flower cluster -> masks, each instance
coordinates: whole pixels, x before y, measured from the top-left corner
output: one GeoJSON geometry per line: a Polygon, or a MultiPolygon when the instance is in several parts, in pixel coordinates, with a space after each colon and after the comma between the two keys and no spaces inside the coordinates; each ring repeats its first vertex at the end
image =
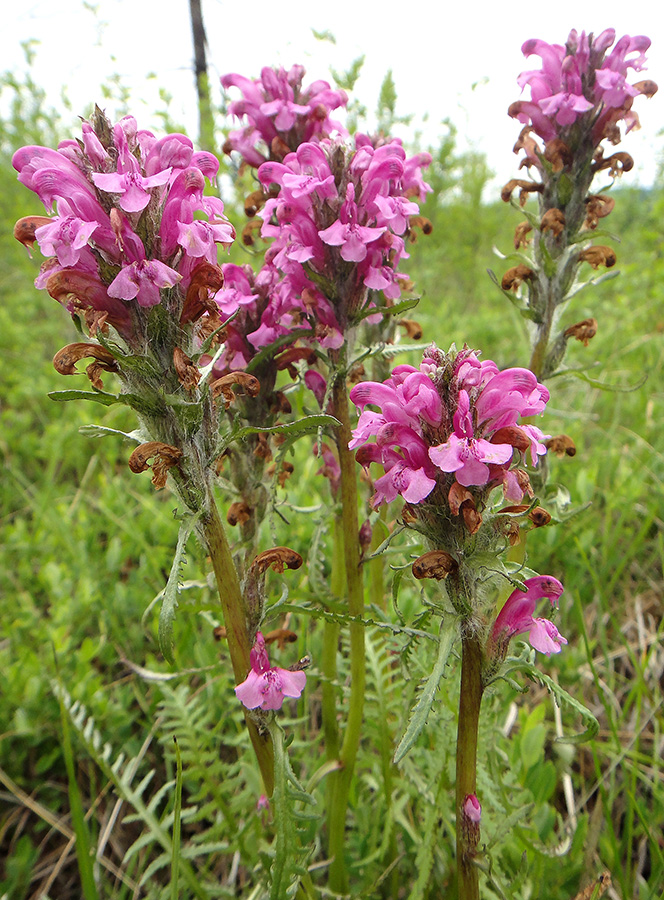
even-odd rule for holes
{"type": "Polygon", "coordinates": [[[17,223],[16,235],[27,245],[37,243],[48,258],[36,282],[73,313],[83,313],[93,332],[107,321],[131,342],[139,311],[162,303],[163,292],[178,286],[176,306],[182,321],[193,321],[206,311],[208,287],[221,285],[221,274],[217,267],[217,245],[229,246],[235,235],[218,198],[204,195],[205,179],[214,180],[220,163],[210,152],[195,152],[191,140],[182,134],[168,134],[159,140],[149,131],[139,130],[135,119],[128,115],[113,126],[98,109],[91,121],[82,124],[82,140],[62,141],[57,150],[36,146],[23,147],[14,154],[13,163],[20,181],[39,196],[50,214],[55,205],[56,216],[30,216],[17,223]]]}
{"type": "Polygon", "coordinates": [[[529,417],[542,413],[549,398],[549,392],[528,369],[514,368],[502,371],[490,360],[480,361],[476,352],[466,349],[445,355],[433,345],[427,349],[419,369],[409,365],[398,365],[384,383],[365,382],[354,386],[349,397],[362,411],[349,447],[357,449],[357,460],[366,466],[376,461],[386,473],[375,481],[374,507],[392,500],[399,494],[410,504],[422,503],[438,487],[452,510],[458,514],[460,504],[472,488],[481,495],[502,484],[506,499],[519,503],[530,489],[527,473],[519,466],[528,453],[533,466],[546,451],[543,441],[546,437],[534,424],[516,424],[521,416],[529,417]],[[377,406],[380,412],[371,411],[368,406],[377,406]]]}
{"type": "Polygon", "coordinates": [[[333,90],[326,81],[319,80],[303,88],[304,66],[295,65],[289,70],[264,67],[259,79],[253,80],[238,74],[228,74],[221,77],[223,88],[238,87],[243,99],[231,101],[228,112],[238,118],[247,117],[249,124],[242,129],[230,133],[224,148],[225,152],[238,151],[249,165],[257,167],[268,159],[281,159],[304,142],[330,136],[335,133],[346,134],[342,125],[329,117],[331,112],[347,104],[347,96],[343,90],[333,90]]]}
{"type": "MultiPolygon", "coordinates": [[[[517,80],[521,88],[530,87],[531,99],[515,102],[509,109],[509,114],[522,122],[546,142],[558,138],[568,145],[575,143],[573,132],[579,122],[582,127],[577,133],[577,139],[590,132],[594,147],[607,137],[614,144],[621,140],[617,122],[624,121],[627,132],[638,125],[638,116],[632,110],[633,99],[640,94],[650,96],[658,89],[652,81],[646,80],[631,84],[627,81],[629,68],[639,73],[644,67],[645,53],[651,42],[646,36],[622,36],[612,48],[616,34],[614,29],[607,29],[596,37],[572,30],[564,47],[533,38],[522,45],[524,56],[538,55],[543,62],[540,69],[523,72],[517,80]]],[[[537,166],[536,154],[528,152],[528,160],[537,166]]]]}
{"type": "Polygon", "coordinates": [[[259,631],[256,635],[254,646],[250,652],[251,668],[245,681],[235,688],[236,696],[247,709],[277,710],[281,708],[285,697],[299,698],[306,684],[306,674],[302,671],[292,671],[277,667],[271,667],[263,634],[259,631]]]}
{"type": "Polygon", "coordinates": [[[305,143],[281,162],[267,162],[258,169],[258,177],[265,187],[278,184],[279,194],[268,199],[261,214],[264,221],[262,236],[275,239],[267,256],[281,270],[288,295],[298,299],[305,314],[307,303],[319,306],[323,297],[332,302],[342,332],[366,303],[369,291],[381,291],[388,300],[396,299],[401,293],[400,282],[407,277],[397,272],[399,261],[406,257],[405,240],[410,227],[410,219],[418,214],[419,208],[413,197],[423,200],[430,187],[422,180],[421,169],[430,163],[430,155],[423,153],[408,159],[401,143],[396,139],[374,145],[368,138],[360,136],[354,151],[342,142],[325,140],[317,143],[305,143]]]}

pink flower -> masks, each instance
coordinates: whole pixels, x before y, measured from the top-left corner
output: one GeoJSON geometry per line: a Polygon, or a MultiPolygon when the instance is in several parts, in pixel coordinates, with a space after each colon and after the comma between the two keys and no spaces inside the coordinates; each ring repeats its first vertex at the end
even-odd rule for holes
{"type": "Polygon", "coordinates": [[[92,173],[92,179],[95,186],[106,193],[120,194],[118,205],[127,212],[140,212],[147,206],[151,196],[150,188],[161,186],[168,182],[171,174],[171,168],[148,177],[141,176],[137,166],[126,172],[116,173],[92,173]]]}
{"type": "Polygon", "coordinates": [[[474,794],[468,794],[465,799],[462,807],[465,818],[466,817],[470,823],[479,824],[481,817],[481,806],[476,795],[474,794]]]}
{"type": "Polygon", "coordinates": [[[561,651],[562,646],[568,642],[558,631],[554,624],[547,619],[532,617],[540,600],[545,597],[551,600],[552,606],[556,606],[564,588],[559,581],[551,576],[539,576],[525,580],[526,592],[517,589],[511,593],[495,621],[490,640],[490,644],[497,647],[506,645],[513,636],[527,633],[529,642],[534,649],[548,656],[561,651]]]}
{"type": "Polygon", "coordinates": [[[250,654],[251,668],[245,681],[235,688],[236,696],[247,709],[277,710],[281,708],[285,697],[299,698],[306,683],[306,674],[302,671],[291,671],[276,667],[270,667],[269,660],[263,635],[259,630],[256,635],[255,644],[250,654]]]}
{"type": "Polygon", "coordinates": [[[108,296],[128,300],[136,298],[141,307],[150,307],[160,303],[159,289],[173,286],[183,278],[179,273],[158,260],[140,260],[123,267],[120,272],[108,287],[108,296]]]}

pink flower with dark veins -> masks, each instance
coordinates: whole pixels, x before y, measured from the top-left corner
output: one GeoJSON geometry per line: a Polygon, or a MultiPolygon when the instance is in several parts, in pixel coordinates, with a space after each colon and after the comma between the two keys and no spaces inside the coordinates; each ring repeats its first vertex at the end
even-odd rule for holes
{"type": "Polygon", "coordinates": [[[245,681],[235,688],[236,696],[247,709],[277,710],[281,708],[285,697],[299,698],[306,684],[306,674],[302,671],[291,671],[278,667],[271,667],[263,635],[259,630],[256,635],[255,643],[250,653],[251,668],[245,681]]]}

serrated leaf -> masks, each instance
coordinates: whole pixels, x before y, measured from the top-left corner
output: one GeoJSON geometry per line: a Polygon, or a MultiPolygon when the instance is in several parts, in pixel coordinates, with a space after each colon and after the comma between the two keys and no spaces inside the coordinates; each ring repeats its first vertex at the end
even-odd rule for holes
{"type": "Polygon", "coordinates": [[[458,633],[458,623],[455,617],[449,616],[442,619],[440,629],[438,651],[434,667],[421,692],[418,700],[412,711],[406,730],[397,747],[394,756],[394,762],[399,763],[412,747],[425,725],[434,701],[435,695],[441,680],[455,640],[458,633]]]}
{"type": "Polygon", "coordinates": [[[308,329],[296,329],[281,337],[276,340],[253,357],[246,367],[244,371],[251,374],[261,367],[262,364],[275,356],[283,348],[293,343],[301,337],[311,337],[312,332],[308,329]]]}
{"type": "Polygon", "coordinates": [[[191,516],[182,522],[180,529],[175,553],[168,580],[163,593],[162,602],[159,619],[158,634],[160,648],[164,657],[171,665],[175,664],[173,653],[173,641],[172,636],[175,614],[178,604],[179,580],[181,567],[184,561],[186,543],[196,522],[196,516],[191,516]]]}
{"type": "Polygon", "coordinates": [[[141,443],[143,439],[141,433],[137,430],[128,433],[108,427],[91,424],[78,427],[79,433],[87,437],[96,438],[100,438],[111,435],[118,435],[137,443],[141,443]]]}
{"type": "Polygon", "coordinates": [[[100,391],[95,391],[66,390],[62,391],[49,392],[48,397],[57,402],[66,402],[72,400],[89,400],[105,406],[110,406],[118,402],[122,402],[119,396],[100,391]]]}
{"type": "Polygon", "coordinates": [[[570,375],[583,381],[591,386],[603,391],[617,393],[628,393],[636,391],[641,388],[648,378],[647,372],[633,385],[624,386],[607,384],[591,377],[581,370],[575,369],[563,369],[554,373],[555,377],[566,375],[570,375]]]}
{"type": "Polygon", "coordinates": [[[340,427],[341,423],[334,416],[320,414],[305,417],[294,422],[274,425],[269,427],[247,426],[241,428],[231,435],[233,440],[241,440],[253,434],[273,434],[291,436],[299,436],[316,432],[319,428],[330,427],[340,427]]]}
{"type": "Polygon", "coordinates": [[[521,671],[535,681],[546,687],[558,703],[567,705],[577,712],[587,726],[584,731],[567,736],[555,738],[557,742],[577,744],[586,742],[593,739],[599,731],[599,723],[593,713],[579,701],[566,691],[549,676],[544,673],[534,665],[524,660],[519,660],[514,668],[521,671]]]}
{"type": "Polygon", "coordinates": [[[401,301],[393,306],[387,307],[368,307],[364,309],[355,317],[354,321],[359,322],[373,315],[392,316],[397,316],[415,307],[419,303],[420,297],[416,296],[401,301]]]}

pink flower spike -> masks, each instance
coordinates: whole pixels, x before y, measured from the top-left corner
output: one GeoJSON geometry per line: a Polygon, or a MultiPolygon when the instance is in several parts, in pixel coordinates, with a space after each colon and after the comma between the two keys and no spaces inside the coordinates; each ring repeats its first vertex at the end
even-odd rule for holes
{"type": "Polygon", "coordinates": [[[256,635],[255,644],[250,654],[251,668],[245,681],[235,688],[236,696],[247,709],[277,710],[281,708],[285,697],[299,698],[306,683],[306,675],[302,670],[294,672],[277,667],[270,667],[269,660],[263,636],[259,630],[256,635]]]}

